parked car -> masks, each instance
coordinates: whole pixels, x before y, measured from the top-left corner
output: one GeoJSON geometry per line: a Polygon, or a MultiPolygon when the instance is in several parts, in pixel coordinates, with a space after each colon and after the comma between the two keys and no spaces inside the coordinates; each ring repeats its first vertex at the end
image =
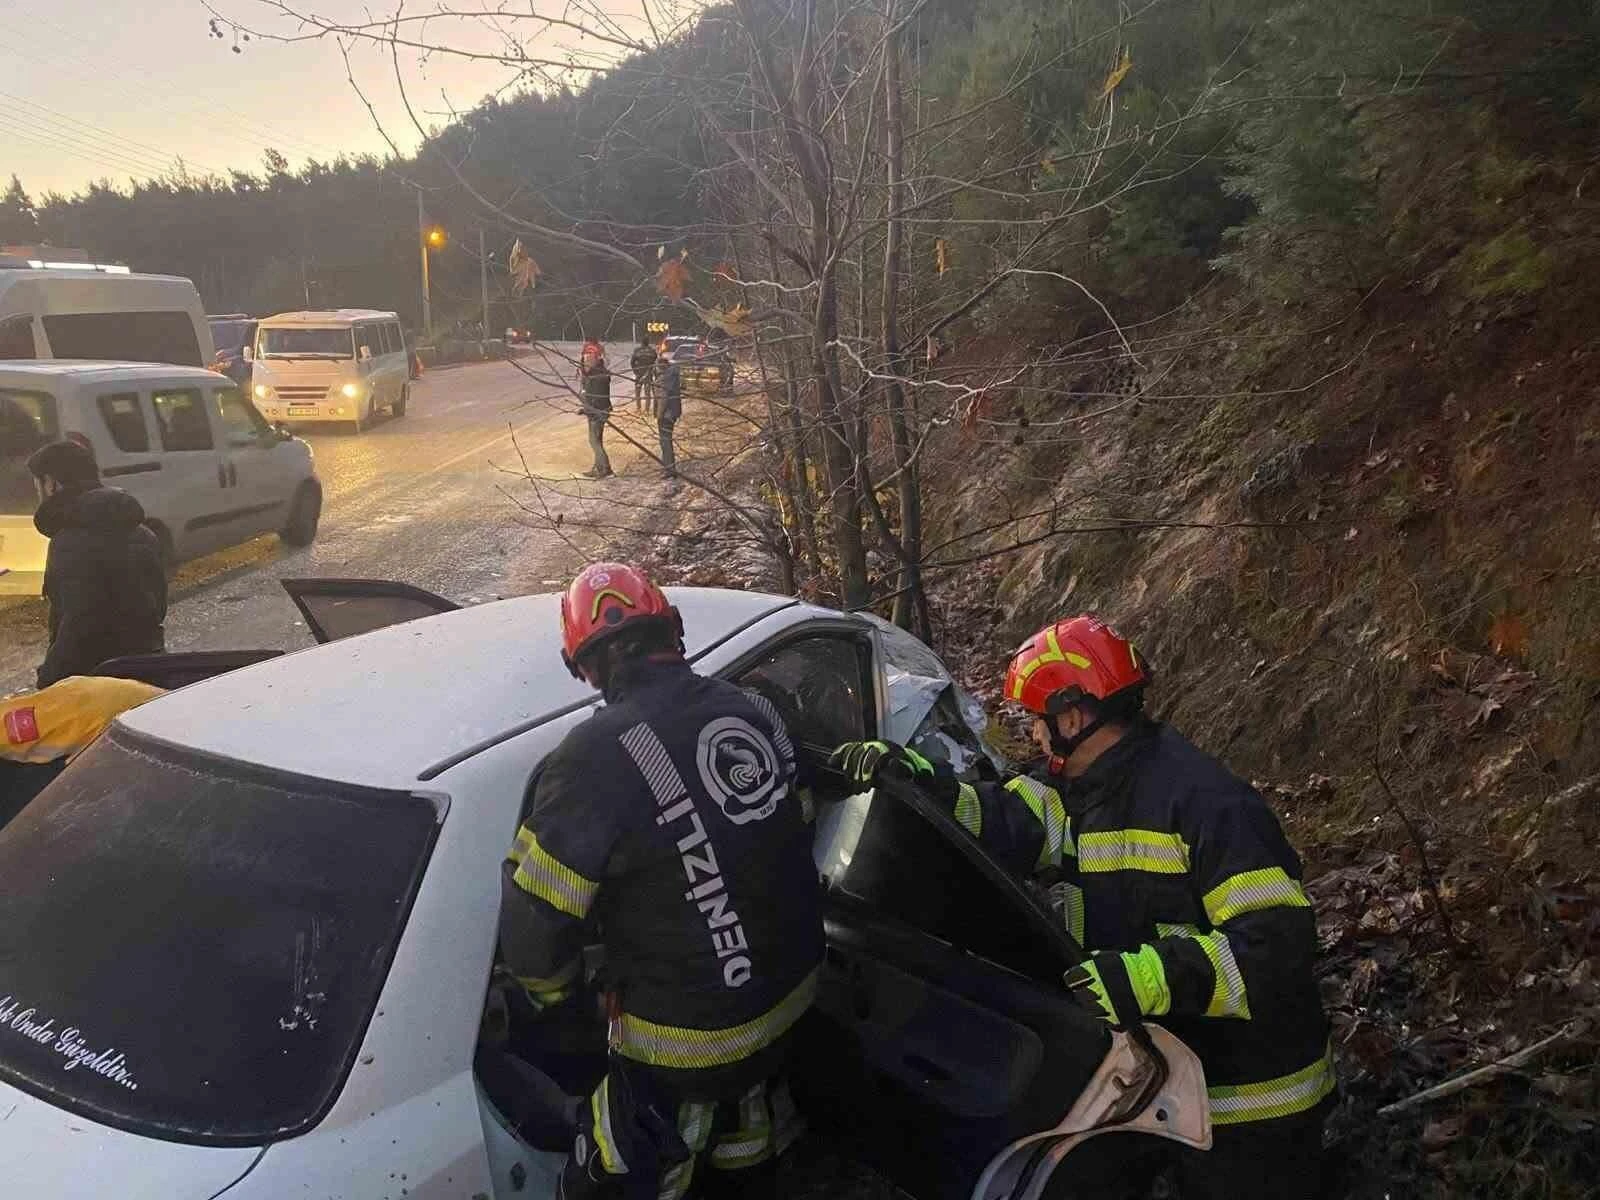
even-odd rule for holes
{"type": "MultiPolygon", "coordinates": [[[[520,821],[531,776],[598,698],[564,670],[558,650],[558,596],[530,596],[464,609],[404,585],[352,581],[286,580],[321,647],[240,667],[181,653],[132,664],[149,682],[168,686],[219,667],[223,672],[128,712],[0,833],[0,1175],[29,1200],[89,1200],[112,1178],[128,1200],[275,1200],[288,1195],[549,1200],[570,1133],[560,1096],[578,1094],[604,1070],[603,1045],[561,1089],[539,1065],[504,1053],[520,1044],[497,997],[498,865],[520,821]],[[546,1100],[547,1123],[529,1119],[530,1098],[546,1100]],[[61,1171],[66,1154],[96,1171],[61,1171]]],[[[917,1197],[1036,1197],[1062,1153],[1098,1130],[1138,1131],[1209,1145],[1205,1087],[1192,1053],[1159,1028],[1114,1033],[1067,997],[1059,978],[1081,955],[1060,924],[946,815],[893,784],[860,794],[815,757],[843,739],[914,736],[891,712],[879,635],[869,621],[773,595],[671,588],[697,668],[759,691],[777,704],[816,773],[816,854],[829,943],[815,1010],[802,1022],[794,1091],[808,1115],[917,1197]]],[[[977,744],[960,720],[947,734],[977,744]]]]}
{"type": "Polygon", "coordinates": [[[198,292],[187,278],[132,273],[124,266],[71,262],[60,263],[0,256],[0,360],[62,359],[169,363],[202,368],[214,359],[214,346],[198,292]]]}
{"type": "Polygon", "coordinates": [[[698,338],[669,348],[671,360],[679,366],[683,387],[697,390],[728,392],[732,390],[733,368],[731,355],[724,350],[715,350],[698,338]]]}
{"type": "Polygon", "coordinates": [[[365,310],[287,312],[262,320],[258,326],[252,368],[254,402],[270,420],[294,423],[331,421],[350,424],[359,434],[383,408],[397,418],[406,414],[413,377],[412,360],[396,313],[365,310]]]}
{"type": "Polygon", "coordinates": [[[25,462],[34,449],[60,437],[82,441],[93,451],[105,481],[128,491],[141,502],[171,564],[276,531],[291,546],[315,540],[323,495],[309,445],[268,423],[239,388],[223,375],[196,368],[143,363],[0,362],[0,594],[39,594],[48,542],[32,526],[37,497],[25,462]]]}

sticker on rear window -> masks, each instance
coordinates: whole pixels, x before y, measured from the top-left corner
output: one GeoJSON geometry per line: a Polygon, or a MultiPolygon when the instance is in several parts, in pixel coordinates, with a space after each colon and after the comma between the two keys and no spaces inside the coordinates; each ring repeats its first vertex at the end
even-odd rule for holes
{"type": "Polygon", "coordinates": [[[12,709],[5,714],[4,724],[8,741],[14,745],[27,745],[40,739],[35,707],[31,707],[12,709]]]}
{"type": "Polygon", "coordinates": [[[81,1067],[135,1092],[139,1086],[127,1068],[125,1056],[114,1047],[99,1048],[89,1045],[83,1032],[74,1026],[57,1031],[54,1017],[41,1016],[34,1007],[24,1007],[22,1002],[8,995],[0,998],[0,1032],[9,1032],[50,1049],[62,1058],[61,1069],[70,1072],[81,1067]]]}

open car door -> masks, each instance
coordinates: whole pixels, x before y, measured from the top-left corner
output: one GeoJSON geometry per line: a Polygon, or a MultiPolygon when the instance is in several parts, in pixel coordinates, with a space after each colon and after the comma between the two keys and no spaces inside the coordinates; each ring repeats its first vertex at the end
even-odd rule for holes
{"type": "Polygon", "coordinates": [[[320,643],[336,641],[419,618],[459,610],[460,604],[407,584],[382,580],[290,578],[279,581],[302,614],[313,637],[320,643]]]}
{"type": "MultiPolygon", "coordinates": [[[[1163,1032],[1115,1033],[1068,996],[1060,977],[1083,956],[1062,925],[956,823],[912,786],[889,783],[862,795],[824,762],[840,742],[876,737],[882,706],[870,632],[805,626],[729,673],[729,677],[775,702],[801,751],[818,805],[815,857],[824,888],[827,947],[816,1005],[800,1027],[793,1082],[797,1100],[809,1119],[918,1200],[966,1200],[981,1184],[984,1200],[1039,1196],[1079,1127],[1116,1125],[1208,1145],[1209,1127],[1203,1080],[1191,1053],[1163,1032]]],[[[1076,1178],[1084,1156],[1076,1156],[1057,1176],[1076,1178]]]]}

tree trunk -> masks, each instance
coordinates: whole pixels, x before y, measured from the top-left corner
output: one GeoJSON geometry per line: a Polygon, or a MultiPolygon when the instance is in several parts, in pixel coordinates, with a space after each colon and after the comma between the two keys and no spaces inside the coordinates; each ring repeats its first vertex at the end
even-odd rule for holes
{"type": "MultiPolygon", "coordinates": [[[[912,457],[913,445],[908,421],[905,390],[900,381],[904,374],[905,358],[900,342],[899,297],[903,236],[903,220],[892,214],[886,222],[881,309],[881,349],[888,379],[885,386],[893,456],[896,469],[900,524],[899,538],[902,561],[900,587],[893,608],[893,620],[903,628],[912,629],[925,641],[932,640],[931,621],[921,576],[922,518],[919,471],[912,457]]],[[[895,214],[901,210],[904,150],[900,47],[895,0],[890,0],[886,20],[889,29],[885,44],[885,152],[888,213],[895,214]]]]}

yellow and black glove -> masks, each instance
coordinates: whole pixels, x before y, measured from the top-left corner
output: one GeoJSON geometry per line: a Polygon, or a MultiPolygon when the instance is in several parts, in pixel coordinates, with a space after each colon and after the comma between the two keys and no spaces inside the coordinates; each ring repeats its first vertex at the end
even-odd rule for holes
{"type": "Polygon", "coordinates": [[[1113,1025],[1128,1025],[1145,1017],[1163,1015],[1169,1011],[1171,1000],[1163,962],[1154,946],[1145,945],[1135,952],[1097,952],[1067,972],[1063,980],[1071,995],[1092,1012],[1113,1025]]]}
{"type": "Polygon", "coordinates": [[[862,787],[870,787],[880,774],[887,770],[898,770],[911,779],[933,779],[935,772],[934,764],[915,751],[895,743],[881,741],[845,742],[833,752],[829,759],[829,765],[862,787]]]}

